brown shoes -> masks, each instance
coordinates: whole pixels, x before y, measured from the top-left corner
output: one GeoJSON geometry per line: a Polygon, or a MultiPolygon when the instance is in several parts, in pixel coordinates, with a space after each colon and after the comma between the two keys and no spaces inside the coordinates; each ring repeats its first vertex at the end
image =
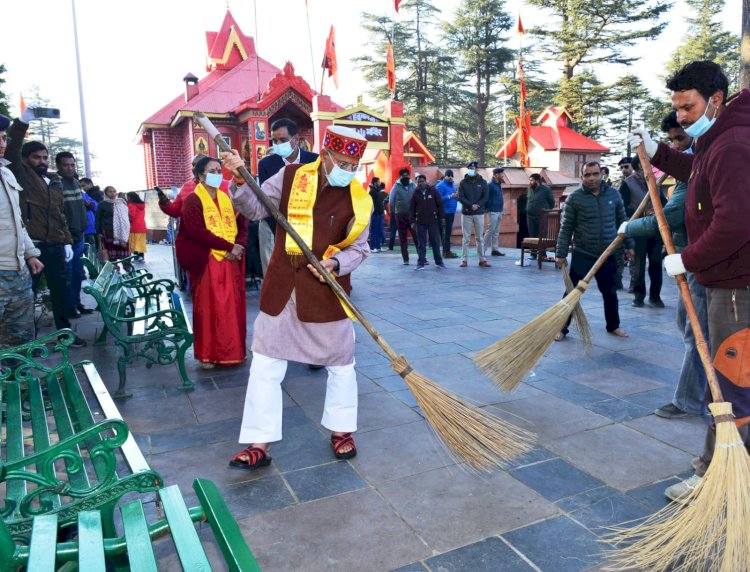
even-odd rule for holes
{"type": "Polygon", "coordinates": [[[459,265],[459,267],[463,268],[468,266],[468,265],[466,260],[463,260],[459,265]]]}
{"type": "Polygon", "coordinates": [[[486,261],[480,261],[479,264],[480,267],[491,267],[491,265],[488,261],[484,260],[486,261]]]}

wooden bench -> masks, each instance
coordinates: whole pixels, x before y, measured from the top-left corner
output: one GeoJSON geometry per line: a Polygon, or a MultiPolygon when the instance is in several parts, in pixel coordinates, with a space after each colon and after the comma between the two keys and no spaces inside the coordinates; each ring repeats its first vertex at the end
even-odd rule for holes
{"type": "Polygon", "coordinates": [[[29,537],[33,516],[54,512],[60,527],[75,525],[78,511],[94,509],[101,510],[105,537],[115,537],[114,514],[115,505],[122,496],[132,492],[143,493],[155,492],[163,485],[161,477],[148,464],[111,398],[93,363],[72,364],[69,359],[69,347],[76,338],[70,329],[61,331],[17,347],[0,351],[0,403],[4,412],[0,445],[0,491],[4,496],[0,516],[13,536],[29,537]],[[93,411],[86,394],[96,406],[93,411]]]}
{"type": "Polygon", "coordinates": [[[184,359],[186,352],[193,342],[193,335],[190,321],[179,294],[174,291],[175,284],[168,280],[148,280],[141,276],[127,275],[122,268],[107,261],[93,285],[84,287],[84,291],[94,297],[105,326],[95,344],[105,344],[108,334],[114,337],[116,345],[123,349],[118,361],[119,386],[112,396],[116,398],[123,398],[132,395],[125,391],[127,365],[139,358],[144,358],[149,369],[153,364],[164,365],[176,362],[182,382],[181,389],[192,389],[194,385],[187,375],[184,359]]]}
{"type": "MultiPolygon", "coordinates": [[[[141,502],[136,500],[120,506],[124,535],[116,538],[105,538],[102,532],[102,518],[98,511],[85,511],[78,514],[77,540],[61,543],[57,542],[58,520],[56,515],[37,516],[34,520],[33,532],[29,546],[16,545],[5,527],[0,522],[0,569],[14,572],[25,568],[30,572],[50,572],[64,567],[94,572],[104,572],[108,570],[154,571],[159,569],[152,544],[153,540],[170,533],[182,568],[187,571],[211,571],[212,567],[205,549],[193,523],[201,521],[208,522],[229,570],[235,572],[260,572],[260,568],[245,541],[239,528],[214,483],[208,480],[196,479],[192,485],[201,506],[188,509],[177,486],[171,486],[159,491],[166,518],[148,525],[141,502]]],[[[160,568],[173,570],[174,566],[167,562],[160,568]]]]}
{"type": "Polygon", "coordinates": [[[521,266],[524,266],[524,258],[525,250],[529,249],[537,252],[537,265],[541,271],[543,259],[542,252],[555,249],[560,229],[560,225],[561,209],[543,209],[540,216],[540,220],[539,237],[527,237],[522,240],[521,247],[521,266]]]}

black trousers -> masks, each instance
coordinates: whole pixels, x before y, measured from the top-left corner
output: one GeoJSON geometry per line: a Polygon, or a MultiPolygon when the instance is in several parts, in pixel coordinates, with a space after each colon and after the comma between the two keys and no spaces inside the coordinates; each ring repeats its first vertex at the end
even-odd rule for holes
{"type": "Polygon", "coordinates": [[[645,277],[646,261],[648,258],[648,273],[650,282],[649,295],[652,298],[659,298],[662,286],[663,278],[662,272],[663,248],[663,241],[659,238],[651,237],[649,238],[639,238],[635,239],[635,256],[630,266],[634,293],[637,300],[643,301],[646,293],[645,277]]]}
{"type": "Polygon", "coordinates": [[[417,230],[418,242],[417,246],[418,256],[418,264],[422,265],[426,263],[426,255],[428,236],[429,234],[429,242],[431,246],[435,263],[438,265],[442,264],[441,248],[440,223],[433,223],[431,224],[416,224],[417,230]]]}
{"type": "Polygon", "coordinates": [[[443,253],[445,254],[451,251],[451,238],[454,220],[455,218],[455,213],[446,213],[445,218],[443,222],[443,253]]]}
{"type": "MultiPolygon", "coordinates": [[[[67,273],[67,266],[65,260],[64,244],[35,243],[40,251],[40,260],[44,266],[43,274],[50,292],[54,321],[57,329],[67,328],[71,326],[69,319],[71,315],[71,310],[69,304],[67,273]]],[[[41,273],[33,276],[33,289],[36,294],[41,273]]]]}
{"type": "MultiPolygon", "coordinates": [[[[595,275],[597,286],[603,298],[606,327],[607,332],[612,332],[620,327],[618,300],[615,282],[616,264],[614,256],[610,256],[595,275]]],[[[574,249],[569,271],[569,275],[574,285],[590,271],[597,259],[577,253],[574,249]]],[[[561,332],[568,334],[571,317],[561,332]]]]}
{"type": "MultiPolygon", "coordinates": [[[[539,238],[540,228],[540,216],[536,215],[529,215],[527,212],[526,217],[529,234],[529,237],[535,238],[539,238]]],[[[530,250],[530,256],[533,258],[538,255],[544,257],[546,254],[546,252],[537,253],[537,250],[530,250]]]]}

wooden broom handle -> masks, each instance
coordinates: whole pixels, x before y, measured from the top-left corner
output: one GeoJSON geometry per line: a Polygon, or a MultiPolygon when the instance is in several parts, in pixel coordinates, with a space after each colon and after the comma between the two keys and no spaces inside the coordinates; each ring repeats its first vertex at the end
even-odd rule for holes
{"type": "MultiPolygon", "coordinates": [[[[243,165],[239,170],[243,178],[260,201],[273,217],[300,248],[305,256],[341,301],[355,316],[392,361],[398,359],[398,355],[382,337],[352,301],[341,286],[322,265],[315,255],[273,202],[262,190],[254,178],[243,165]]],[[[202,112],[196,112],[194,117],[206,131],[221,151],[232,153],[232,150],[212,123],[202,112]]]]}
{"type": "MultiPolygon", "coordinates": [[[[722,402],[723,398],[713,365],[708,347],[692,299],[685,274],[675,275],[679,288],[693,332],[700,358],[706,374],[712,396],[713,402],[722,402]]],[[[668,254],[675,254],[676,250],[673,242],[671,230],[665,216],[651,164],[643,144],[639,144],[636,150],[646,177],[651,198],[660,233],[668,254]]]]}
{"type": "MultiPolygon", "coordinates": [[[[589,271],[579,282],[584,282],[586,286],[579,287],[583,292],[604,263],[614,252],[626,238],[626,236],[618,234],[615,238],[600,256],[589,271]]],[[[651,198],[649,194],[646,194],[629,220],[631,222],[641,217],[646,209],[651,198]]],[[[667,177],[665,175],[659,179],[658,185],[667,177]]]]}

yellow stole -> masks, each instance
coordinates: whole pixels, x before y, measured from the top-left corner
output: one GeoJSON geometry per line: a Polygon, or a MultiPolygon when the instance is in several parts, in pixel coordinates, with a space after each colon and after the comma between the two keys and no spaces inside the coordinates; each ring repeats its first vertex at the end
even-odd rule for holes
{"type": "MultiPolygon", "coordinates": [[[[217,191],[218,208],[205,187],[200,183],[196,186],[195,193],[202,203],[204,220],[206,227],[211,233],[232,243],[234,242],[238,232],[237,224],[231,199],[226,193],[219,189],[217,191]]],[[[213,256],[219,261],[223,260],[227,252],[223,250],[211,249],[213,256]]]]}
{"type": "MultiPolygon", "coordinates": [[[[297,169],[292,184],[287,210],[287,220],[295,229],[308,247],[312,250],[313,236],[313,207],[317,198],[320,157],[315,162],[303,165],[297,169]]],[[[321,260],[326,260],[353,243],[369,224],[372,207],[372,199],[358,180],[354,179],[349,185],[354,213],[354,222],[343,240],[327,247],[321,260]]],[[[291,236],[287,233],[285,241],[285,249],[287,254],[291,256],[300,256],[303,252],[291,236]]],[[[350,319],[354,319],[354,316],[343,302],[342,306],[350,319]]]]}

